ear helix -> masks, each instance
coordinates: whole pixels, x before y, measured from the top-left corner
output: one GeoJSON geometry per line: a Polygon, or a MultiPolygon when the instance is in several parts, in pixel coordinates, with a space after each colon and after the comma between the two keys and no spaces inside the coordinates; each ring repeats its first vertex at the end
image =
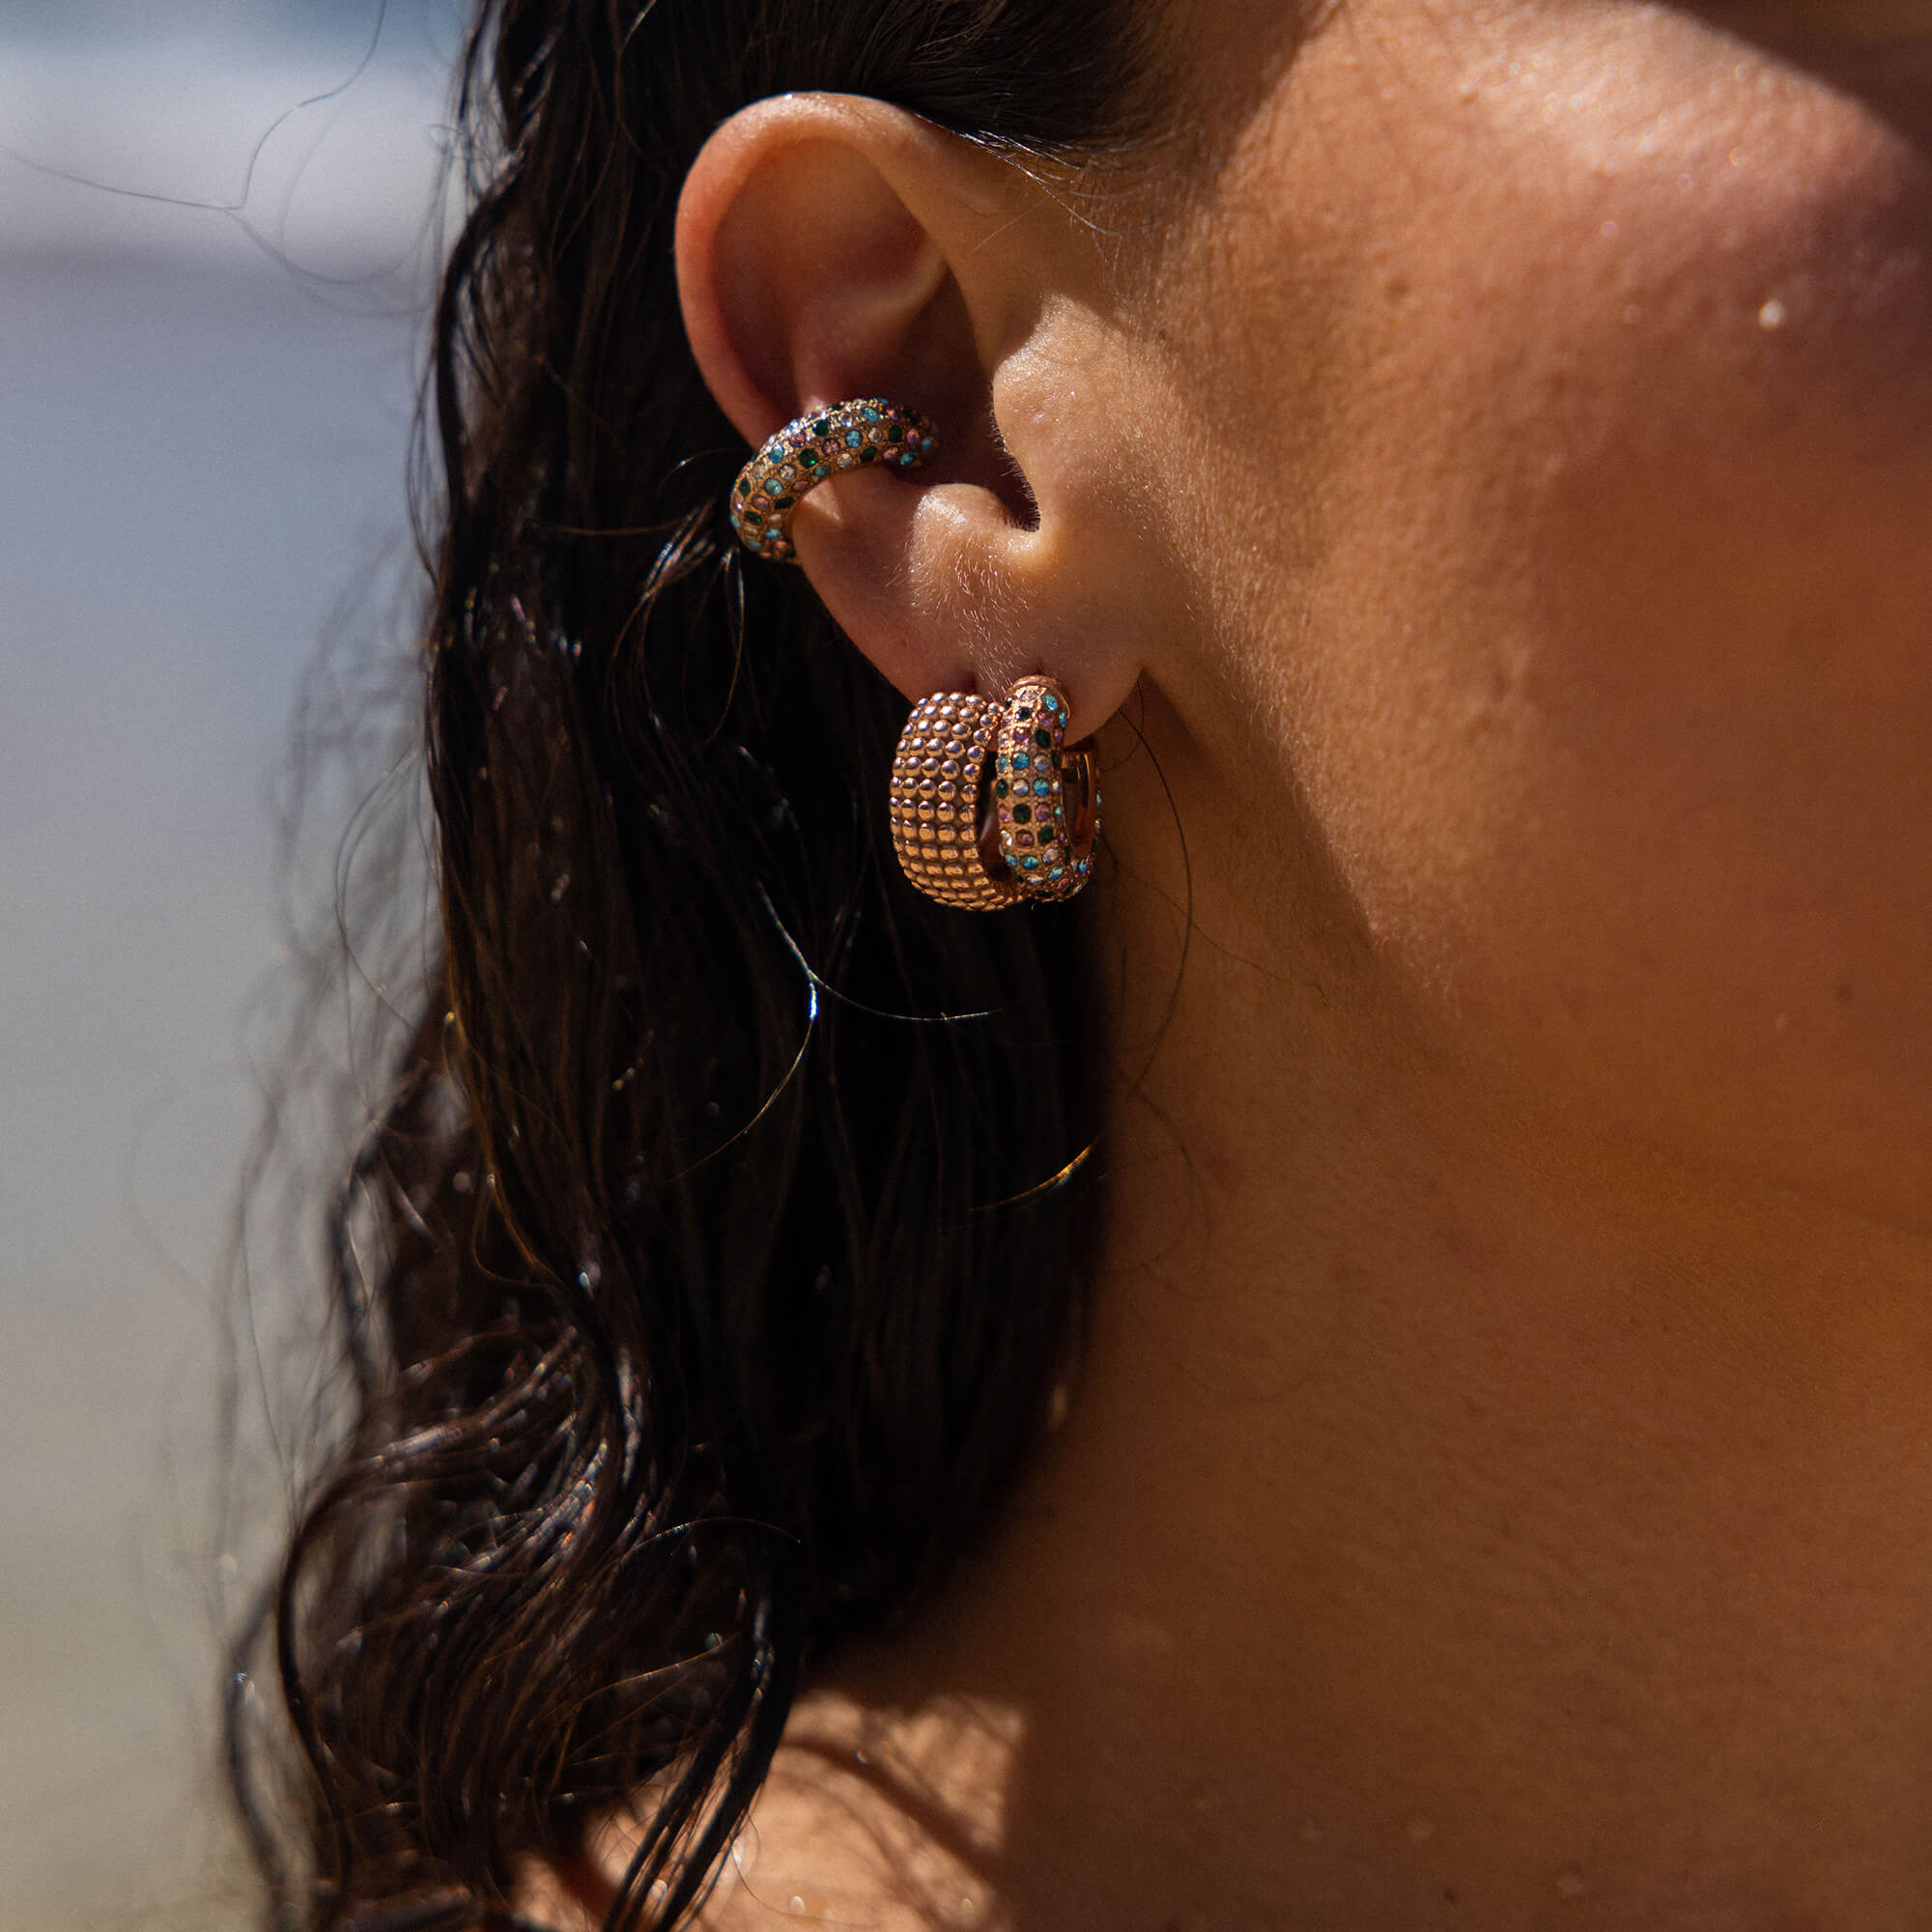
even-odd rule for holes
{"type": "MultiPolygon", "coordinates": [[[[1022,902],[1070,899],[1091,876],[1099,824],[1097,769],[1091,744],[1065,746],[1071,702],[1056,680],[1037,674],[1019,678],[997,702],[973,694],[940,693],[916,705],[899,741],[891,778],[889,820],[896,852],[909,881],[942,905],[994,911],[1022,902]]],[[[749,551],[775,561],[797,560],[789,533],[790,515],[804,495],[836,474],[880,464],[901,471],[923,466],[936,448],[936,434],[925,416],[881,397],[847,402],[792,422],[767,440],[737,479],[729,501],[732,526],[749,551]]]]}

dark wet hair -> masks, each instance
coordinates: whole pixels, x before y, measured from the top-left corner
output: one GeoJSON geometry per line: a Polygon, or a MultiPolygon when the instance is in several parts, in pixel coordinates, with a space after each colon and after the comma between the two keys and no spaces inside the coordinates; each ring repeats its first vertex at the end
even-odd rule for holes
{"type": "Polygon", "coordinates": [[[886,768],[906,707],[830,624],[799,573],[741,560],[721,511],[744,449],[699,381],[678,319],[670,232],[680,182],[712,128],[748,100],[797,88],[874,95],[1018,154],[1096,157],[1131,140],[1143,51],[1122,0],[501,0],[472,31],[459,119],[476,191],[436,309],[432,405],[437,455],[423,744],[442,920],[440,952],[416,997],[414,1033],[355,1158],[334,1222],[336,1318],[354,1389],[348,1425],[305,1495],[267,1616],[292,1744],[280,1761],[233,1714],[236,1778],[283,1926],[460,1927],[504,1912],[522,1858],[567,1859],[591,1822],[629,1802],[641,1810],[642,1842],[608,1923],[669,1927],[693,1915],[769,1766],[802,1671],[842,1638],[894,1618],[941,1576],[1037,1435],[1075,1337],[1092,1117],[1078,907],[977,919],[927,905],[899,877],[883,823],[886,768]]]}

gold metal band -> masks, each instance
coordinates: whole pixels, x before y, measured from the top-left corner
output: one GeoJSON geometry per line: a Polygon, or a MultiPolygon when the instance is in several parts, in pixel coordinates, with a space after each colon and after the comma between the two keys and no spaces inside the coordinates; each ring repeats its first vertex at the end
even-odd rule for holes
{"type": "Polygon", "coordinates": [[[981,786],[990,763],[1000,715],[997,706],[975,695],[941,693],[916,705],[899,742],[892,773],[889,815],[895,848],[908,880],[940,903],[966,909],[994,910],[1015,903],[1023,895],[1005,867],[990,867],[981,844],[981,786]]]}

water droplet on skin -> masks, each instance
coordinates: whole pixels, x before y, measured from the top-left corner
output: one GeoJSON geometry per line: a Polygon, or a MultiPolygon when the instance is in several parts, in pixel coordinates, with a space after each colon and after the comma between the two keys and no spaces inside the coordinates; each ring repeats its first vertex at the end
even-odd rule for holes
{"type": "Polygon", "coordinates": [[[807,1909],[805,1899],[799,1895],[793,1895],[788,1902],[788,1911],[791,1916],[798,1917],[804,1917],[807,1909]]]}
{"type": "Polygon", "coordinates": [[[1585,1883],[1581,1873],[1572,1868],[1560,1874],[1556,1881],[1556,1889],[1559,1896],[1566,1900],[1574,1900],[1582,1896],[1585,1889],[1585,1883]]]}
{"type": "Polygon", "coordinates": [[[1766,301],[1759,312],[1758,321],[1760,328],[1767,332],[1775,332],[1784,327],[1789,318],[1787,307],[1781,299],[1773,298],[1766,301]]]}
{"type": "Polygon", "coordinates": [[[1421,1845],[1428,1843],[1435,1834],[1435,1825],[1430,1818],[1419,1816],[1410,1820],[1406,1828],[1406,1835],[1411,1843],[1421,1845]]]}

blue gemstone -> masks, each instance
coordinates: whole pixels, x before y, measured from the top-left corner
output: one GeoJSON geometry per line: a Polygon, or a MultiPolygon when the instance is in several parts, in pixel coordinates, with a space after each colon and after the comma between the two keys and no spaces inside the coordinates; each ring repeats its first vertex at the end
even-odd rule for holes
{"type": "Polygon", "coordinates": [[[876,422],[880,420],[880,413],[876,409],[867,407],[862,412],[864,421],[876,422]]]}
{"type": "Polygon", "coordinates": [[[847,432],[845,439],[846,445],[851,448],[857,448],[861,446],[863,440],[861,432],[854,430],[847,432]]]}
{"type": "Polygon", "coordinates": [[[1037,857],[1031,857],[1024,858],[1023,865],[1024,868],[1030,870],[1037,869],[1039,862],[1037,857]]]}
{"type": "Polygon", "coordinates": [[[1012,768],[1016,771],[1025,771],[1030,769],[1030,757],[1025,753],[1016,753],[1012,759],[1012,768]]]}
{"type": "Polygon", "coordinates": [[[1009,767],[1009,762],[1007,757],[1003,755],[997,760],[997,770],[1002,773],[1008,772],[1009,767]]]}
{"type": "Polygon", "coordinates": [[[1052,868],[1050,876],[1055,881],[1061,880],[1065,875],[1065,867],[1052,868]]]}
{"type": "Polygon", "coordinates": [[[1036,796],[1044,796],[1050,791],[1050,781],[1043,779],[1034,781],[1033,789],[1036,796]]]}

